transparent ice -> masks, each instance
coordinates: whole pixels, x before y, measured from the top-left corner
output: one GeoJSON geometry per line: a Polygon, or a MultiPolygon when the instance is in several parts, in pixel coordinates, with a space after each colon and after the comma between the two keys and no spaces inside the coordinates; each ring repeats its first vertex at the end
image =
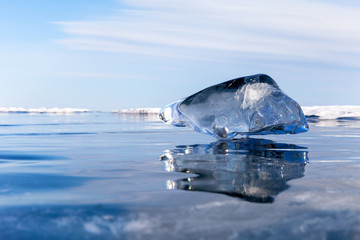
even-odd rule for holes
{"type": "Polygon", "coordinates": [[[189,127],[199,132],[211,135],[220,139],[230,139],[239,134],[243,136],[253,135],[284,134],[288,133],[294,134],[308,131],[309,128],[304,114],[298,103],[285,94],[271,77],[262,74],[238,78],[224,82],[204,89],[184,99],[172,103],[164,107],[160,112],[160,118],[166,123],[181,127],[189,127]]]}

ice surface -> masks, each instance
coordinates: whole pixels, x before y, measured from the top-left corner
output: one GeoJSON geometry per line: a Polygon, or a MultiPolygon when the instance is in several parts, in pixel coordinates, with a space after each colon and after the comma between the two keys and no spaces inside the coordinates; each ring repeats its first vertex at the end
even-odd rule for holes
{"type": "Polygon", "coordinates": [[[221,139],[230,139],[239,134],[244,136],[249,135],[284,134],[288,133],[294,134],[308,131],[308,125],[304,114],[299,104],[289,97],[282,91],[271,77],[262,74],[238,78],[224,82],[207,88],[184,99],[177,101],[166,106],[160,111],[160,117],[164,122],[177,126],[187,126],[199,132],[211,135],[221,139]]]}

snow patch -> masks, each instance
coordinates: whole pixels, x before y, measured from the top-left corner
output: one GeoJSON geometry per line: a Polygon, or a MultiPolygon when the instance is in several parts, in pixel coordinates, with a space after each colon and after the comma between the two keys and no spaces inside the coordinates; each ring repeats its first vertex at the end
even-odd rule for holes
{"type": "Polygon", "coordinates": [[[123,109],[111,111],[114,113],[125,114],[159,114],[161,108],[132,108],[128,109],[123,109]]]}
{"type": "Polygon", "coordinates": [[[11,107],[7,108],[3,107],[0,107],[0,113],[38,113],[57,114],[61,114],[80,113],[88,112],[91,111],[87,109],[71,108],[31,108],[27,109],[20,107],[11,107]]]}
{"type": "Polygon", "coordinates": [[[321,119],[328,119],[349,118],[356,118],[360,117],[360,106],[350,105],[335,105],[331,106],[306,106],[301,108],[306,116],[316,116],[320,118],[321,119]]]}

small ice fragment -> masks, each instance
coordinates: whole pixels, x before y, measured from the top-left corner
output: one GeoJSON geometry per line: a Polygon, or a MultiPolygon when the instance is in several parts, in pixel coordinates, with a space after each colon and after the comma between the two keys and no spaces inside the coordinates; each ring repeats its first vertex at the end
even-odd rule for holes
{"type": "Polygon", "coordinates": [[[304,114],[298,103],[289,97],[283,92],[272,78],[263,74],[258,74],[239,78],[224,82],[207,88],[188,97],[165,106],[160,112],[160,118],[166,123],[181,127],[187,126],[199,132],[208,134],[220,139],[231,139],[239,134],[243,136],[253,135],[284,134],[288,133],[294,134],[308,131],[309,128],[304,114]]]}

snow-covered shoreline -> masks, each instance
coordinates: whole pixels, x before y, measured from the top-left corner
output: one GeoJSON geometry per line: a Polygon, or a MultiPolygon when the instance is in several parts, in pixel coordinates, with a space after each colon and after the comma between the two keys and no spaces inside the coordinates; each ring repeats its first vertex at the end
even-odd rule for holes
{"type": "MultiPolygon", "coordinates": [[[[346,117],[360,117],[360,106],[352,105],[334,105],[330,106],[306,106],[302,107],[303,111],[306,116],[315,116],[321,119],[334,119],[346,117]]],[[[158,114],[161,108],[132,108],[128,109],[115,110],[111,112],[114,113],[127,114],[158,114]]]]}
{"type": "Polygon", "coordinates": [[[8,108],[4,107],[0,107],[0,113],[37,113],[56,114],[62,114],[77,113],[81,113],[90,112],[90,110],[89,109],[71,108],[29,108],[28,109],[21,107],[10,107],[8,108]]]}
{"type": "MultiPolygon", "coordinates": [[[[302,108],[306,116],[315,116],[321,119],[325,119],[350,118],[360,118],[360,106],[354,105],[333,105],[331,106],[303,106],[302,108]]],[[[34,108],[12,107],[0,107],[0,113],[8,113],[41,114],[63,114],[82,113],[93,112],[92,110],[79,108],[34,108]]],[[[122,109],[110,111],[102,111],[105,112],[109,112],[119,114],[144,115],[157,115],[160,111],[161,108],[154,108],[136,108],[122,109]]]]}
{"type": "Polygon", "coordinates": [[[125,114],[159,114],[161,108],[131,108],[129,109],[125,109],[115,110],[111,111],[114,113],[125,114]]]}
{"type": "Polygon", "coordinates": [[[335,105],[331,106],[306,106],[302,107],[303,111],[306,116],[315,116],[319,118],[320,119],[326,119],[328,120],[340,118],[360,118],[360,106],[352,105],[335,105]]]}

